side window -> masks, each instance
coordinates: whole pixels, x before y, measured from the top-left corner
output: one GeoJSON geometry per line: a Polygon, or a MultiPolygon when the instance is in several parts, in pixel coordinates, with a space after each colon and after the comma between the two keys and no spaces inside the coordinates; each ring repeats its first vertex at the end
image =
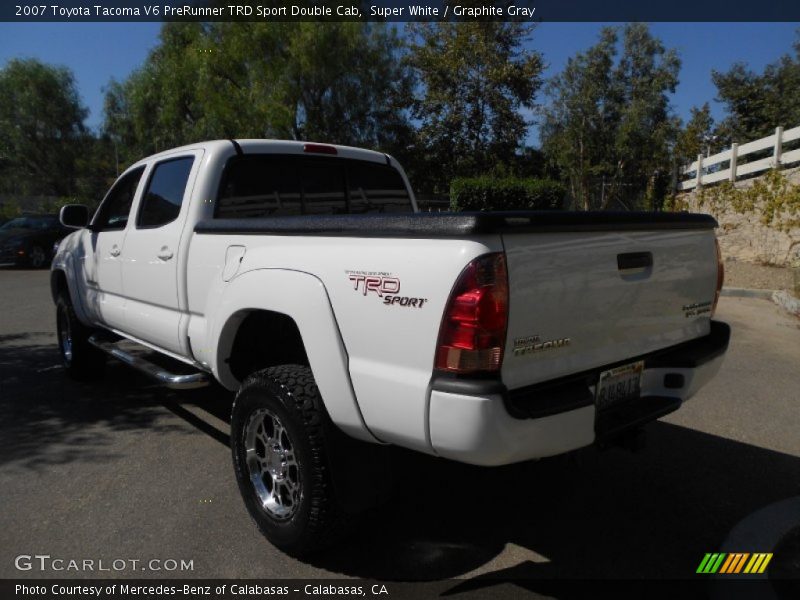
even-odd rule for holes
{"type": "Polygon", "coordinates": [[[174,221],[179,215],[189,177],[194,161],[194,157],[184,157],[161,162],[156,164],[154,168],[138,212],[137,227],[144,228],[150,228],[159,227],[174,221]]]}
{"type": "Polygon", "coordinates": [[[100,231],[119,230],[125,229],[138,184],[144,171],[144,167],[140,167],[125,175],[114,184],[98,210],[93,220],[93,228],[100,231]]]}
{"type": "Polygon", "coordinates": [[[352,164],[348,170],[348,176],[350,203],[350,212],[355,214],[372,212],[389,213],[407,213],[413,210],[407,189],[399,172],[395,169],[388,166],[368,164],[352,164]]]}

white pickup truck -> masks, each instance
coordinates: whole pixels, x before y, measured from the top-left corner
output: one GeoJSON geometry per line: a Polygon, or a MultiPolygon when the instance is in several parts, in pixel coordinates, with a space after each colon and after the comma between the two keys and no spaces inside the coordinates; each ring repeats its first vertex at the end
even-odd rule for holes
{"type": "Polygon", "coordinates": [[[71,375],[84,378],[99,374],[109,353],[175,389],[206,385],[212,380],[237,393],[231,415],[231,446],[238,484],[249,512],[267,538],[290,554],[304,555],[330,542],[350,515],[368,503],[371,457],[389,444],[475,465],[501,465],[560,454],[619,436],[676,409],[718,371],[729,340],[729,326],[712,320],[723,278],[713,218],[700,214],[566,212],[420,213],[403,169],[391,156],[367,150],[313,143],[257,140],[220,140],[177,148],[137,161],[116,181],[91,219],[86,206],[70,205],[61,210],[62,224],[77,229],[60,243],[52,267],[52,296],[57,305],[58,340],[64,365],[71,375]]]}

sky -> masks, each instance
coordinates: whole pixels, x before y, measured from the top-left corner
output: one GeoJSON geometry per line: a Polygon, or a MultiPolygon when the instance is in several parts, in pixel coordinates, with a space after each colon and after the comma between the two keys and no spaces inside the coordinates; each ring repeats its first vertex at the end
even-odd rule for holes
{"type": "MultiPolygon", "coordinates": [[[[49,63],[65,65],[73,71],[84,103],[90,110],[87,124],[96,130],[102,122],[103,89],[111,79],[124,80],[130,72],[142,64],[150,50],[158,43],[159,23],[9,23],[0,23],[0,68],[12,57],[33,57],[49,63]]],[[[652,23],[651,30],[669,48],[677,48],[683,64],[680,75],[680,83],[671,101],[678,116],[687,121],[691,107],[710,102],[715,120],[724,117],[723,107],[714,101],[715,89],[711,81],[711,69],[725,71],[736,62],[744,62],[757,71],[787,53],[792,53],[800,23],[652,23]]],[[[527,45],[543,53],[547,66],[545,78],[557,74],[565,65],[568,58],[594,44],[603,23],[542,23],[536,29],[527,45]]],[[[528,143],[537,144],[537,129],[533,126],[528,143]]]]}

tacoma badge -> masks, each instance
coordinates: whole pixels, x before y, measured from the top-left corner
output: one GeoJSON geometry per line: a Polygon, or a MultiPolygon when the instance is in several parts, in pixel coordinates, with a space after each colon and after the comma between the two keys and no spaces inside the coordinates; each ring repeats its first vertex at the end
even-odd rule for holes
{"type": "Polygon", "coordinates": [[[534,335],[515,339],[513,345],[513,350],[514,356],[518,356],[550,350],[570,345],[572,338],[561,338],[542,341],[539,335],[534,335]]]}

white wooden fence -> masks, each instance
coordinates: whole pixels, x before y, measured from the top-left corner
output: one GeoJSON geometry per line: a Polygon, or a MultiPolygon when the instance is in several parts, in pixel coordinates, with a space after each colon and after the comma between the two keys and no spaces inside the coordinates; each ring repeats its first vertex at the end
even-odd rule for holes
{"type": "Polygon", "coordinates": [[[777,127],[774,134],[742,145],[734,143],[731,148],[705,158],[701,153],[696,160],[681,170],[681,175],[692,175],[687,179],[679,182],[678,186],[679,190],[689,190],[700,186],[723,181],[729,181],[734,182],[739,177],[769,169],[775,167],[800,162],[800,148],[786,152],[782,151],[783,145],[789,142],[800,139],[800,126],[786,130],[781,127],[777,127]],[[771,156],[748,162],[741,161],[743,157],[770,148],[774,149],[771,156]],[[724,163],[729,163],[728,167],[724,169],[715,167],[724,163]]]}

